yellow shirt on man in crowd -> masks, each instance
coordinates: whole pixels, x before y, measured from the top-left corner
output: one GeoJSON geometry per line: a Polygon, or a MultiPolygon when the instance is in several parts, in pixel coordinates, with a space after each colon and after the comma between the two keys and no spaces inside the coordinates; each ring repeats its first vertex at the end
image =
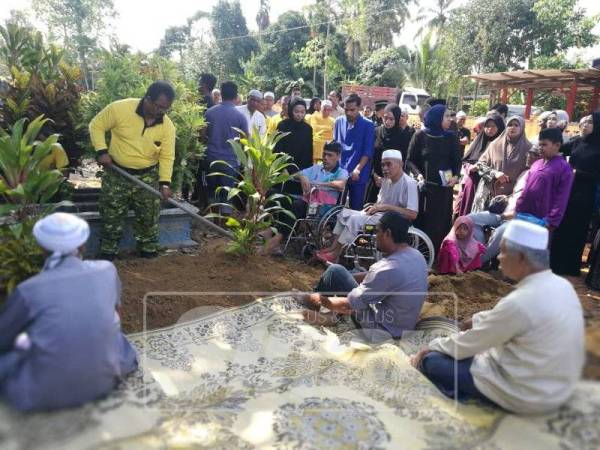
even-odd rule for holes
{"type": "Polygon", "coordinates": [[[143,169],[159,164],[159,182],[170,182],[175,158],[175,127],[170,119],[165,115],[158,119],[154,125],[147,127],[142,112],[143,99],[131,98],[113,102],[107,106],[91,121],[89,126],[91,139],[93,146],[96,151],[108,149],[108,153],[117,165],[132,169],[143,169]],[[106,143],[106,131],[111,131],[110,147],[106,143]]]}
{"type": "Polygon", "coordinates": [[[321,112],[316,111],[308,117],[307,122],[313,128],[313,160],[318,160],[322,159],[322,154],[325,143],[333,140],[334,132],[335,119],[332,117],[323,118],[321,112]]]}

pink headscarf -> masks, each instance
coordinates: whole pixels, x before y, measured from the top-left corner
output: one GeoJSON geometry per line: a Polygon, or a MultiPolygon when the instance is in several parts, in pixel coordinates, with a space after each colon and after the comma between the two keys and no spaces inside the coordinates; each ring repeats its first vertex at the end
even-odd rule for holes
{"type": "Polygon", "coordinates": [[[473,236],[473,229],[474,225],[472,220],[467,216],[461,216],[456,219],[451,230],[445,238],[444,241],[448,240],[453,241],[458,248],[460,253],[459,268],[463,272],[479,254],[479,243],[473,236]],[[465,225],[468,230],[468,236],[464,239],[458,239],[455,232],[460,225],[465,225]]]}

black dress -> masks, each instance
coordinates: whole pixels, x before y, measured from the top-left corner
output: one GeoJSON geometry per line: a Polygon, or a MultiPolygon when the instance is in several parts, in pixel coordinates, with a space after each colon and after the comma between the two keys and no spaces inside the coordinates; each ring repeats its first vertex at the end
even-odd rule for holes
{"type": "Polygon", "coordinates": [[[572,150],[569,162],[575,171],[573,184],[566,211],[561,223],[554,233],[551,248],[551,267],[554,272],[561,275],[579,275],[583,251],[588,238],[589,230],[595,204],[597,187],[600,180],[600,143],[596,144],[583,138],[579,145],[572,150]]]}
{"type": "MultiPolygon", "coordinates": [[[[292,173],[312,166],[313,144],[312,131],[312,127],[304,121],[300,122],[288,118],[281,121],[277,126],[277,130],[284,133],[290,133],[279,141],[276,146],[276,151],[286,153],[292,157],[294,163],[297,167],[290,167],[288,172],[292,173]]],[[[284,192],[288,194],[301,195],[302,193],[300,183],[293,181],[289,181],[284,188],[284,192]]]]}
{"type": "Polygon", "coordinates": [[[426,183],[420,194],[419,201],[419,215],[414,224],[427,234],[432,241],[436,252],[451,228],[453,199],[453,187],[443,186],[440,171],[451,170],[453,176],[458,177],[460,173],[461,159],[458,140],[456,135],[450,135],[439,137],[433,137],[427,134],[422,130],[418,130],[414,134],[409,146],[407,161],[407,171],[417,171],[422,174],[425,179],[426,183]]]}

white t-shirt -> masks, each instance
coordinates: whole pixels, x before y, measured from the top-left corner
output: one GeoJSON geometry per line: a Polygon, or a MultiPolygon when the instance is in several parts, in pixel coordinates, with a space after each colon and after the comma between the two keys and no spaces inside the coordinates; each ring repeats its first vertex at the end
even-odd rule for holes
{"type": "Polygon", "coordinates": [[[260,136],[266,135],[267,130],[266,119],[264,115],[257,110],[252,113],[248,109],[247,105],[244,105],[235,107],[246,117],[248,124],[248,129],[251,134],[254,127],[258,128],[260,136]]]}
{"type": "Polygon", "coordinates": [[[417,212],[419,211],[418,194],[418,186],[416,180],[415,180],[404,172],[402,176],[396,183],[392,183],[391,179],[387,178],[384,178],[380,191],[377,198],[377,204],[384,204],[397,206],[417,212]]]}

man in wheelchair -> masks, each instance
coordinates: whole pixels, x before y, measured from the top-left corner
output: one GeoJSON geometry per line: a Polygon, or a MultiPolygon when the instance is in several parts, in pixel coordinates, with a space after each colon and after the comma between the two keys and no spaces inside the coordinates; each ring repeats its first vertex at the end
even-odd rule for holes
{"type": "Polygon", "coordinates": [[[337,203],[340,195],[344,190],[349,173],[339,165],[342,147],[337,141],[325,143],[322,155],[322,163],[318,163],[297,173],[296,176],[301,184],[303,195],[293,199],[289,210],[294,215],[295,219],[287,214],[281,214],[276,225],[277,233],[266,242],[265,253],[274,254],[281,251],[280,247],[283,239],[287,238],[294,224],[294,220],[305,218],[307,214],[314,215],[321,213],[328,207],[334,207],[337,203]]]}
{"type": "Polygon", "coordinates": [[[414,330],[428,289],[428,268],[422,253],[408,245],[408,231],[410,224],[399,212],[385,212],[376,226],[376,240],[378,250],[386,256],[371,266],[368,272],[353,274],[339,264],[331,264],[320,278],[314,293],[303,295],[301,299],[309,309],[304,315],[307,321],[323,325],[333,324],[338,321],[341,315],[350,315],[356,326],[360,328],[369,340],[374,341],[392,338],[401,338],[404,331],[414,330]],[[319,313],[321,306],[326,308],[332,313],[319,313]]]}
{"type": "Polygon", "coordinates": [[[317,252],[315,257],[324,262],[335,262],[345,246],[352,244],[359,233],[366,225],[373,225],[378,223],[384,212],[397,212],[410,222],[416,218],[418,213],[418,191],[417,182],[404,172],[401,152],[397,150],[385,150],[382,155],[382,171],[384,178],[376,203],[367,207],[361,211],[357,211],[346,208],[339,213],[334,231],[335,238],[331,247],[317,252]]]}

